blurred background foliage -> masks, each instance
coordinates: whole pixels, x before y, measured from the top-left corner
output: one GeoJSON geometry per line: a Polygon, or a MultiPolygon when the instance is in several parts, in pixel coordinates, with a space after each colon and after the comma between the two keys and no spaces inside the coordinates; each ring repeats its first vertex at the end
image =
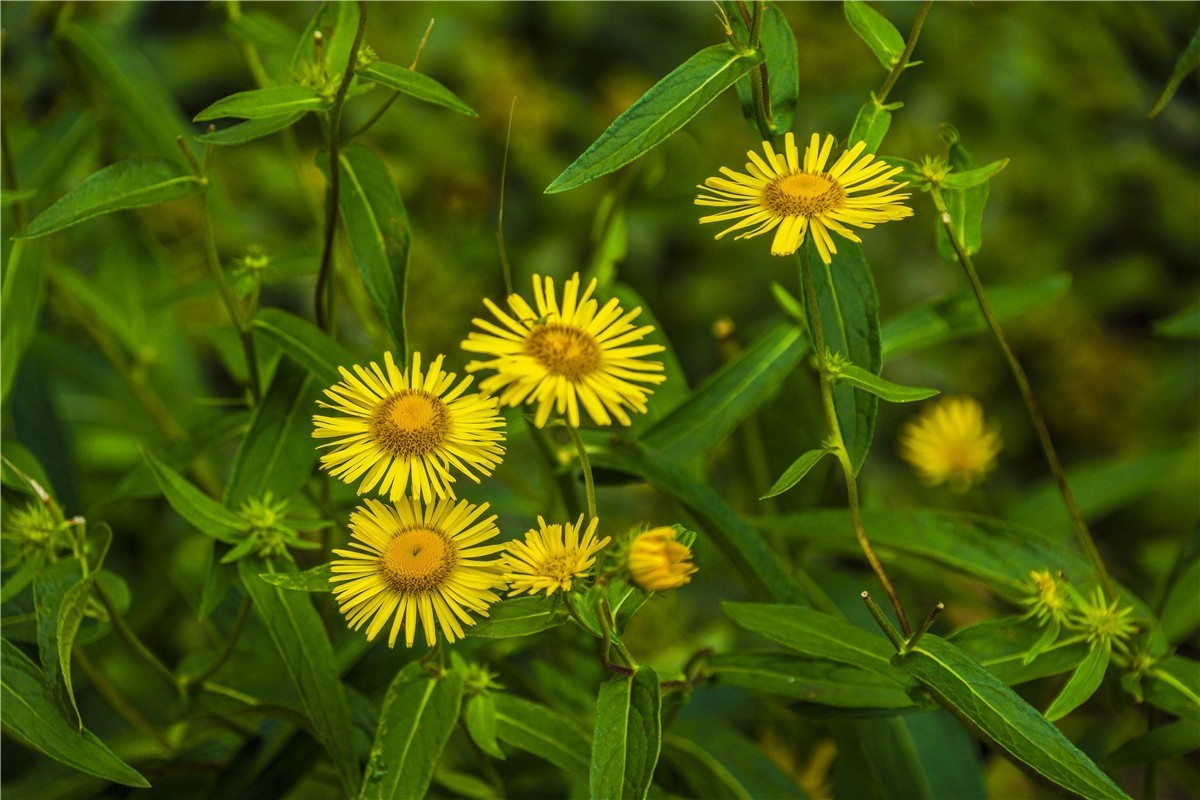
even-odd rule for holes
{"type": "MultiPolygon", "coordinates": [[[[903,101],[880,153],[913,159],[942,152],[937,124],[950,121],[979,162],[1012,159],[993,183],[978,266],[987,285],[1027,283],[1060,271],[1071,275],[1071,290],[1010,326],[1070,473],[1085,479],[1097,539],[1117,579],[1153,598],[1197,518],[1199,354],[1195,340],[1156,335],[1154,324],[1196,301],[1200,226],[1200,114],[1194,75],[1158,118],[1146,115],[1200,19],[1200,6],[1189,3],[937,3],[914,56],[925,63],[905,72],[889,99],[903,101]]],[[[413,348],[466,363],[457,347],[486,297],[504,293],[495,228],[510,109],[515,98],[504,204],[504,233],[518,291],[535,272],[563,278],[603,260],[596,236],[616,203],[620,278],[645,298],[693,386],[781,314],[768,288],[775,281],[796,292],[794,262],[770,257],[764,240],[715,242],[697,223],[695,185],[759,144],[729,92],[639,163],[574,191],[547,196],[542,189],[654,82],[701,47],[722,40],[713,6],[705,3],[371,3],[366,42],[387,62],[408,65],[431,17],[437,20],[418,65],[479,111],[473,119],[402,97],[362,139],[388,163],[414,227],[407,323],[413,348]],[[727,317],[735,333],[720,343],[712,326],[727,317]]],[[[213,446],[213,463],[227,465],[247,417],[232,379],[246,368],[204,262],[197,203],[188,200],[89,222],[40,243],[47,268],[46,306],[5,408],[5,453],[24,447],[36,455],[66,510],[111,523],[116,535],[109,565],[131,584],[131,621],[171,664],[205,643],[193,610],[206,567],[203,543],[148,488],[139,448],[161,449],[164,438],[88,334],[89,317],[114,320],[111,335],[182,427],[213,446]],[[66,291],[72,275],[86,279],[90,292],[66,291]]],[[[219,98],[255,86],[241,44],[251,28],[271,78],[286,80],[289,56],[316,3],[243,4],[238,25],[221,3],[3,3],[3,125],[18,183],[35,213],[103,165],[127,157],[180,157],[172,137],[202,132],[190,117],[219,98]],[[54,35],[67,22],[88,33],[87,43],[54,35]]],[[[924,487],[894,453],[897,430],[915,409],[884,404],[862,482],[868,507],[934,506],[1003,513],[1065,526],[1019,397],[992,341],[981,335],[899,357],[884,367],[890,379],[978,397],[1006,444],[991,482],[964,497],[924,487]]],[[[309,315],[320,250],[323,177],[313,162],[323,139],[312,116],[299,123],[294,152],[273,136],[215,153],[218,251],[231,271],[255,247],[271,258],[262,303],[309,315]]],[[[800,101],[794,130],[844,133],[883,74],[834,3],[783,3],[799,44],[800,101]]],[[[812,375],[798,370],[756,418],[710,455],[713,483],[746,517],[764,513],[757,497],[822,431],[812,375]]],[[[701,537],[693,585],[646,607],[627,641],[662,671],[676,670],[697,646],[728,643],[734,634],[716,604],[746,593],[701,537]]],[[[864,246],[878,285],[882,318],[965,288],[960,273],[936,254],[932,203],[918,194],[915,218],[874,231],[864,246]]],[[[718,716],[752,734],[761,748],[745,755],[750,773],[764,754],[812,793],[822,793],[833,755],[819,747],[795,747],[797,721],[729,689],[714,689],[685,713],[718,716]]],[[[507,539],[557,501],[529,443],[516,436],[496,479],[466,494],[496,506],[507,539]]],[[[644,485],[601,489],[604,524],[614,533],[637,522],[680,519],[671,503],[644,485]]],[[[593,664],[538,663],[523,653],[527,692],[587,711],[592,695],[573,693],[562,672],[598,670],[593,664]]],[[[855,619],[866,572],[856,560],[830,560],[814,571],[855,619]]],[[[842,503],[836,481],[820,474],[774,502],[782,509],[842,503]]],[[[138,668],[115,645],[104,651],[105,669],[146,708],[160,687],[139,684],[138,668]]],[[[378,358],[373,328],[342,312],[340,337],[357,355],[378,358]]],[[[954,625],[995,613],[964,584],[945,616],[954,625]]],[[[994,796],[1037,791],[1014,768],[997,759],[989,775],[994,796]]],[[[362,125],[383,97],[379,90],[347,104],[344,128],[362,125]]],[[[936,578],[902,589],[915,608],[942,598],[936,578]]],[[[85,696],[88,724],[104,739],[122,728],[85,696]]],[[[391,676],[397,655],[377,647],[359,669],[391,676]]],[[[5,780],[38,781],[4,741],[5,780]]],[[[908,31],[916,4],[879,5],[900,30],[908,31]]],[[[1074,737],[1090,725],[1082,714],[1063,723],[1074,737]]],[[[1052,696],[1053,686],[1032,685],[1036,706],[1052,696]]],[[[4,251],[14,228],[6,209],[4,251]]]]}

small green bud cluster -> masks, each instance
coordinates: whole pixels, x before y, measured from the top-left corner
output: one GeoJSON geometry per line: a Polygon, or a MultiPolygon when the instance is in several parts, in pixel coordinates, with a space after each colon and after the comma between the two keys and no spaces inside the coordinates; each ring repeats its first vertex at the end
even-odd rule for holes
{"type": "Polygon", "coordinates": [[[248,498],[236,512],[244,522],[245,537],[222,559],[222,563],[231,563],[254,553],[262,557],[284,556],[289,548],[302,549],[318,549],[320,544],[301,538],[299,530],[309,530],[326,527],[329,523],[288,520],[287,516],[290,503],[286,500],[275,501],[271,492],[267,492],[262,498],[248,498]]]}

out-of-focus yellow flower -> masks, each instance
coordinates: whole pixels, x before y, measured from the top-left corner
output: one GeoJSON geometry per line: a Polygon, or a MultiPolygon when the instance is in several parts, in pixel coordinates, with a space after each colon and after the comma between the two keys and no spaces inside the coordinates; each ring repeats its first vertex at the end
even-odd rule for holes
{"type": "Polygon", "coordinates": [[[538,517],[538,527],[527,531],[524,541],[512,541],[507,544],[504,556],[505,571],[504,578],[508,583],[511,595],[544,591],[547,597],[559,590],[570,591],[574,580],[585,576],[595,563],[596,553],[610,542],[609,536],[597,541],[595,534],[599,519],[593,517],[584,532],[582,515],[573,524],[547,524],[542,517],[538,517]]]}
{"type": "Polygon", "coordinates": [[[964,491],[984,479],[995,466],[996,457],[1002,446],[997,430],[986,423],[982,407],[974,399],[967,397],[952,397],[938,401],[904,426],[899,443],[899,454],[914,467],[924,481],[932,485],[947,483],[957,491],[964,491]]]}
{"type": "Polygon", "coordinates": [[[854,242],[862,241],[846,225],[869,229],[878,224],[911,216],[913,211],[901,203],[910,195],[897,193],[906,185],[891,179],[902,170],[863,152],[867,143],[859,141],[826,169],[835,140],[830,134],[822,144],[819,135],[814,133],[801,161],[793,133],[788,132],[783,153],[777,155],[769,142],[763,141],[764,158],[750,150],[745,174],[723,167],[720,171],[725,177],[709,177],[700,188],[704,192],[694,200],[697,205],[723,207],[727,210],[700,218],[700,223],[737,221],[715,237],[742,230],[736,238],[748,238],[775,230],[771,254],[785,256],[797,252],[810,230],[821,259],[828,265],[837,249],[831,231],[854,242]]]}
{"type": "Polygon", "coordinates": [[[691,577],[698,569],[692,562],[692,552],[688,547],[676,540],[676,530],[670,527],[658,527],[639,534],[629,546],[626,563],[631,579],[645,591],[660,592],[678,588],[690,582],[691,577]]]}

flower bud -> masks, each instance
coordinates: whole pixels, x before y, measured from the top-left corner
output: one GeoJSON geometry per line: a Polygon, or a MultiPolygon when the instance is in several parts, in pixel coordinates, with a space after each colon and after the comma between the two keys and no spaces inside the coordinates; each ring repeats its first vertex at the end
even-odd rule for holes
{"type": "Polygon", "coordinates": [[[690,582],[690,576],[699,569],[691,563],[692,555],[690,548],[677,541],[675,529],[670,527],[658,527],[638,535],[630,545],[627,556],[627,566],[631,579],[644,590],[660,592],[677,588],[690,582]]]}

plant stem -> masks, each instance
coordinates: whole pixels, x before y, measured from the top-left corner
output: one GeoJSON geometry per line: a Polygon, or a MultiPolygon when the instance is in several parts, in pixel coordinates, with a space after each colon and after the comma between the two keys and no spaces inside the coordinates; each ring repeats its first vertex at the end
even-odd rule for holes
{"type": "Polygon", "coordinates": [[[359,0],[359,20],[347,63],[330,112],[328,143],[329,182],[326,203],[326,214],[322,254],[315,292],[315,313],[318,326],[327,332],[332,328],[331,319],[333,301],[331,276],[334,242],[339,216],[340,192],[340,158],[341,118],[347,91],[353,78],[360,46],[364,35],[367,18],[367,5],[363,0],[359,0]]]}
{"type": "Polygon", "coordinates": [[[942,224],[974,293],[979,307],[1018,385],[1051,473],[1071,517],[1079,543],[1100,578],[1103,587],[1110,598],[1116,597],[1111,578],[1067,481],[1065,473],[1029,380],[1017,356],[993,312],[973,263],[954,226],[939,188],[935,183],[930,191],[942,224]]]}
{"type": "Polygon", "coordinates": [[[578,454],[584,478],[587,512],[589,520],[597,517],[595,490],[592,470],[585,446],[578,429],[568,423],[564,423],[578,454]]]}
{"type": "MultiPolygon", "coordinates": [[[[756,125],[763,139],[774,141],[777,135],[776,124],[772,114],[769,81],[768,68],[765,61],[749,73],[751,85],[751,96],[756,125]]],[[[761,30],[765,13],[765,2],[761,0],[755,1],[753,13],[747,10],[744,0],[738,0],[738,8],[749,32],[748,47],[755,51],[761,48],[761,30]]]]}
{"type": "Polygon", "coordinates": [[[185,690],[191,691],[193,687],[203,687],[205,681],[219,670],[232,654],[243,630],[251,609],[251,602],[248,595],[243,598],[243,601],[233,625],[226,639],[225,645],[214,661],[204,670],[200,674],[193,677],[185,677],[181,680],[185,690]]]}
{"type": "MultiPolygon", "coordinates": [[[[0,151],[2,155],[3,175],[7,190],[14,193],[19,191],[15,167],[7,134],[0,127],[0,151]]],[[[14,219],[18,229],[24,229],[27,219],[24,202],[19,201],[12,204],[14,219]]]]}
{"type": "Polygon", "coordinates": [[[902,648],[901,652],[907,652],[916,645],[920,638],[930,629],[936,618],[945,608],[944,604],[939,602],[931,611],[917,630],[907,639],[902,648]]]}
{"type": "Polygon", "coordinates": [[[870,613],[883,632],[898,651],[902,651],[905,645],[904,641],[886,617],[883,611],[867,591],[862,591],[861,596],[870,613]]]}
{"type": "Polygon", "coordinates": [[[183,691],[181,683],[171,671],[149,649],[132,630],[125,621],[101,583],[97,581],[94,586],[97,594],[103,605],[117,634],[136,656],[169,685],[182,695],[183,691]]]}
{"type": "Polygon", "coordinates": [[[175,748],[161,731],[135,708],[106,677],[90,659],[81,647],[75,646],[72,651],[75,659],[93,686],[117,713],[133,726],[141,730],[163,746],[168,753],[175,753],[175,748]]]}
{"type": "Polygon", "coordinates": [[[909,34],[905,47],[898,61],[892,68],[880,89],[876,94],[876,99],[879,105],[883,104],[902,72],[906,69],[919,37],[924,22],[932,4],[932,0],[923,0],[909,34]]]}
{"type": "Polygon", "coordinates": [[[855,473],[841,432],[825,359],[826,352],[820,308],[813,282],[808,249],[803,245],[800,250],[801,274],[815,356],[817,361],[820,391],[834,454],[841,465],[847,492],[848,508],[856,538],[870,565],[887,593],[904,635],[909,636],[910,630],[904,609],[886,572],[870,544],[861,517],[855,473]]]}

